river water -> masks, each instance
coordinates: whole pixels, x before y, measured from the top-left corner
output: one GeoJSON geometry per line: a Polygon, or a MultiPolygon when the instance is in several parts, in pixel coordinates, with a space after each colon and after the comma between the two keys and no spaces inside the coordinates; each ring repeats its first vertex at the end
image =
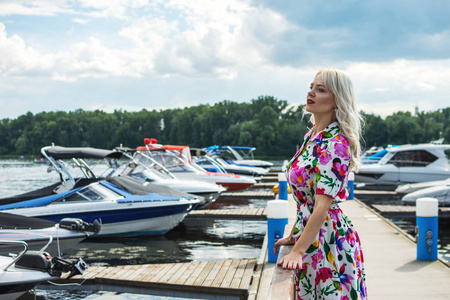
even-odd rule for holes
{"type": "MultiPolygon", "coordinates": [[[[89,266],[107,266],[137,264],[188,262],[248,258],[258,258],[266,231],[266,221],[230,220],[185,219],[181,224],[165,235],[154,237],[150,236],[123,238],[106,238],[87,240],[78,244],[79,247],[70,250],[62,256],[67,259],[82,257],[89,266]]],[[[58,182],[59,178],[55,172],[47,173],[47,165],[37,164],[28,161],[6,160],[0,161],[0,194],[2,198],[30,191],[58,182]]],[[[84,291],[76,289],[72,291],[42,290],[38,288],[36,299],[54,300],[59,299],[84,299],[95,300],[106,299],[117,300],[140,299],[181,299],[168,297],[136,295],[123,293],[119,294],[103,291],[84,291]]],[[[251,200],[238,200],[217,201],[209,208],[236,208],[265,207],[268,200],[249,199],[251,200]]],[[[24,295],[21,300],[34,299],[34,295],[24,295]]]]}
{"type": "MultiPolygon", "coordinates": [[[[185,219],[181,224],[164,236],[154,237],[107,238],[82,241],[78,247],[64,254],[64,258],[82,258],[91,266],[106,266],[136,264],[203,261],[227,259],[250,258],[255,258],[259,256],[266,229],[266,221],[222,220],[209,220],[185,219]]],[[[55,172],[48,173],[46,165],[20,160],[0,160],[0,194],[2,198],[30,191],[56,182],[60,179],[55,172]]],[[[175,300],[180,298],[130,294],[101,291],[85,291],[77,289],[69,291],[47,290],[38,289],[35,295],[26,295],[19,300],[39,299],[44,300],[69,299],[100,300],[156,299],[160,300],[165,299],[175,300]]],[[[450,261],[450,225],[448,219],[439,219],[439,256],[445,260],[450,261]]],[[[267,200],[252,199],[248,200],[216,201],[211,208],[225,208],[266,207],[267,200]]],[[[394,218],[391,221],[410,234],[414,236],[415,217],[405,218],[394,218]]],[[[399,205],[401,201],[383,198],[378,200],[365,201],[369,206],[376,203],[399,205]]]]}

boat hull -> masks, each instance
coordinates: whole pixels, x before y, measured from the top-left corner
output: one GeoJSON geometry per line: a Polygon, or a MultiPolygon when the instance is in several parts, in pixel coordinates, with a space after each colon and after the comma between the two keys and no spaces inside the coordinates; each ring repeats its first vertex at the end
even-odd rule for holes
{"type": "Polygon", "coordinates": [[[13,260],[9,257],[0,256],[0,299],[8,299],[15,300],[23,294],[37,285],[42,282],[59,279],[59,276],[52,276],[46,272],[36,270],[32,270],[19,268],[12,266],[6,271],[3,269],[13,260]]]}
{"type": "Polygon", "coordinates": [[[426,168],[412,167],[407,168],[405,167],[399,168],[393,165],[386,165],[373,164],[369,165],[363,165],[355,176],[355,182],[360,183],[392,184],[411,183],[441,180],[447,179],[450,175],[450,171],[446,170],[430,170],[426,168]]]}
{"type": "Polygon", "coordinates": [[[185,179],[191,179],[215,183],[222,186],[226,188],[226,191],[233,191],[244,190],[248,189],[253,186],[257,182],[253,178],[245,176],[239,176],[231,174],[225,174],[210,172],[206,172],[201,174],[197,173],[189,172],[178,172],[174,173],[178,178],[185,179]]]}
{"type": "Polygon", "coordinates": [[[58,204],[39,207],[15,209],[4,211],[9,213],[22,215],[32,217],[37,217],[55,222],[59,222],[62,218],[78,218],[91,223],[100,218],[103,226],[97,236],[114,235],[160,235],[165,233],[174,228],[187,214],[194,206],[190,201],[183,201],[171,203],[153,202],[131,202],[126,201],[122,203],[114,202],[99,204],[100,203],[70,204],[58,204]]]}
{"type": "MultiPolygon", "coordinates": [[[[63,253],[68,249],[72,248],[80,242],[88,237],[89,235],[83,232],[75,232],[59,228],[47,230],[0,230],[0,240],[13,241],[24,241],[28,244],[29,250],[33,250],[38,251],[48,244],[49,240],[49,236],[53,237],[53,242],[44,250],[54,256],[58,256],[59,253],[63,253]]],[[[22,250],[23,246],[12,244],[0,244],[0,255],[7,255],[10,253],[22,250]]]]}

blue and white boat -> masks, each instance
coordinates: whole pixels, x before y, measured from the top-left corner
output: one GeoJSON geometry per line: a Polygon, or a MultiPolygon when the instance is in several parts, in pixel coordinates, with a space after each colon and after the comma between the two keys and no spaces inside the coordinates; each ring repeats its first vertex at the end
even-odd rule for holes
{"type": "Polygon", "coordinates": [[[15,196],[0,200],[0,211],[24,216],[35,217],[57,222],[64,218],[77,218],[90,223],[100,218],[102,226],[98,236],[113,235],[159,235],[167,232],[179,224],[187,214],[191,210],[200,202],[197,197],[168,188],[159,186],[127,176],[121,177],[96,176],[84,159],[96,159],[103,158],[110,159],[112,163],[123,155],[119,152],[92,148],[68,148],[56,146],[42,148],[41,152],[51,164],[50,170],[55,170],[60,174],[61,182],[24,194],[15,196]],[[75,178],[68,170],[69,163],[65,162],[64,159],[72,159],[72,163],[84,174],[84,178],[75,178]]]}
{"type": "MultiPolygon", "coordinates": [[[[30,217],[37,217],[55,222],[59,221],[65,218],[78,218],[91,223],[98,219],[103,223],[98,236],[113,235],[138,235],[142,234],[153,235],[164,234],[179,224],[184,218],[200,201],[196,198],[186,197],[180,192],[141,181],[131,177],[124,177],[115,177],[95,182],[83,187],[70,190],[66,192],[23,201],[0,205],[0,211],[30,217]]],[[[1,204],[4,199],[0,199],[1,204]]]]}

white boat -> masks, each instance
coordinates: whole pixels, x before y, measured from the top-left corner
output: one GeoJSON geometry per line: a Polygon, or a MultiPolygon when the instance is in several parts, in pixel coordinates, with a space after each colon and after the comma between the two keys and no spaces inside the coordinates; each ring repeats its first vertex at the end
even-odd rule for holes
{"type": "Polygon", "coordinates": [[[255,177],[260,177],[265,175],[270,171],[267,168],[243,166],[229,163],[220,157],[216,156],[202,155],[204,156],[197,156],[193,158],[195,163],[207,171],[221,173],[229,173],[239,175],[243,175],[255,177]]]}
{"type": "Polygon", "coordinates": [[[450,178],[444,180],[430,181],[414,183],[400,184],[395,190],[395,192],[400,195],[404,195],[410,193],[427,188],[434,187],[449,185],[450,185],[450,178]]]}
{"type": "Polygon", "coordinates": [[[114,177],[87,185],[83,187],[70,190],[66,192],[18,202],[0,205],[0,211],[24,216],[37,217],[56,222],[66,218],[77,218],[91,222],[97,219],[102,220],[102,226],[98,236],[113,235],[162,235],[177,226],[184,218],[200,201],[196,198],[186,197],[184,193],[165,187],[158,186],[127,176],[122,177],[114,177]]]}
{"type": "Polygon", "coordinates": [[[61,182],[21,195],[0,199],[0,211],[24,216],[37,217],[55,222],[59,222],[62,218],[77,218],[92,223],[99,218],[102,222],[102,226],[98,236],[111,235],[162,235],[177,226],[184,218],[200,201],[196,196],[188,194],[166,187],[162,187],[127,176],[122,177],[98,178],[84,160],[86,158],[108,158],[114,160],[123,156],[122,152],[91,148],[69,148],[57,146],[43,147],[41,151],[51,165],[51,170],[55,170],[60,174],[61,182]],[[72,164],[76,165],[86,177],[84,178],[74,178],[67,168],[69,164],[65,159],[72,159],[72,164]]]}
{"type": "Polygon", "coordinates": [[[229,191],[236,191],[249,189],[251,187],[256,184],[256,180],[248,176],[243,176],[232,174],[227,174],[211,172],[207,172],[202,168],[194,163],[191,156],[190,150],[188,146],[164,145],[156,144],[155,139],[145,139],[144,142],[147,145],[138,147],[137,150],[147,154],[171,172],[175,177],[179,179],[204,181],[217,184],[223,186],[229,191]]]}
{"type": "Polygon", "coordinates": [[[83,273],[87,266],[82,259],[70,261],[65,260],[59,257],[50,257],[48,253],[44,252],[45,248],[40,251],[34,251],[28,250],[28,246],[26,242],[20,241],[4,241],[0,240],[0,245],[14,244],[23,247],[23,251],[13,256],[0,256],[0,299],[5,300],[14,300],[39,284],[47,281],[59,279],[64,272],[70,272],[68,278],[75,275],[83,273]]]}
{"type": "Polygon", "coordinates": [[[355,182],[360,183],[393,184],[411,183],[428,181],[443,180],[450,177],[450,172],[449,163],[446,151],[450,150],[450,145],[427,143],[429,144],[403,145],[386,149],[388,152],[378,163],[362,165],[360,169],[355,175],[355,182]]]}
{"type": "MultiPolygon", "coordinates": [[[[95,236],[101,229],[101,225],[98,221],[92,224],[85,222],[80,219],[64,219],[57,223],[50,221],[37,218],[26,217],[14,214],[0,213],[0,240],[7,241],[22,241],[26,242],[30,250],[40,250],[44,248],[52,255],[56,256],[60,256],[68,250],[75,247],[80,242],[91,236],[95,236]]],[[[0,255],[4,255],[22,249],[21,245],[13,244],[0,245],[0,255]]]]}
{"type": "Polygon", "coordinates": [[[229,163],[243,166],[258,167],[269,169],[273,166],[273,163],[267,161],[254,159],[253,153],[256,149],[255,147],[239,146],[220,146],[217,145],[204,148],[204,149],[210,155],[216,155],[222,158],[229,163]]]}
{"type": "Polygon", "coordinates": [[[197,205],[195,209],[201,209],[206,207],[217,199],[226,189],[222,186],[218,185],[214,183],[190,179],[189,180],[176,178],[171,172],[148,155],[142,152],[134,151],[133,155],[127,154],[133,149],[123,148],[118,148],[119,151],[123,151],[125,156],[131,159],[120,172],[120,176],[130,176],[144,181],[153,183],[157,185],[168,187],[183,192],[199,196],[201,202],[197,205]]]}
{"type": "Polygon", "coordinates": [[[450,183],[446,184],[447,185],[434,186],[418,190],[407,194],[402,197],[402,202],[406,204],[414,205],[418,199],[423,198],[434,198],[438,200],[438,206],[450,206],[450,183]]]}

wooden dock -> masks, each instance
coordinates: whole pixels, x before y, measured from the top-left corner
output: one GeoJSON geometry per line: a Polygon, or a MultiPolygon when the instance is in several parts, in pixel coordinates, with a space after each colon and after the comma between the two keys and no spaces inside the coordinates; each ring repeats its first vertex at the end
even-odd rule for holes
{"type": "Polygon", "coordinates": [[[277,184],[278,180],[278,176],[264,176],[261,178],[261,182],[276,182],[277,184]]]}
{"type": "MultiPolygon", "coordinates": [[[[411,206],[407,205],[385,205],[380,204],[376,205],[373,205],[373,208],[377,210],[379,212],[384,215],[405,215],[414,216],[416,212],[416,207],[412,205],[411,206]]],[[[438,213],[439,217],[450,217],[450,207],[439,207],[438,209],[438,213]]]]}
{"type": "Polygon", "coordinates": [[[278,182],[276,181],[274,182],[259,182],[252,186],[252,189],[271,189],[276,185],[278,185],[278,182]]]}
{"type": "Polygon", "coordinates": [[[205,209],[201,210],[194,210],[189,213],[187,217],[190,218],[203,218],[226,219],[246,219],[263,220],[267,220],[267,208],[244,208],[242,209],[213,209],[209,210],[205,209]]]}
{"type": "Polygon", "coordinates": [[[222,193],[218,199],[268,199],[272,200],[275,199],[276,195],[273,191],[255,190],[248,190],[244,191],[228,192],[222,193]]]}
{"type": "Polygon", "coordinates": [[[84,286],[93,285],[100,289],[109,290],[114,286],[114,290],[136,288],[142,290],[148,290],[148,292],[153,294],[158,291],[170,291],[170,295],[178,295],[178,297],[186,297],[194,295],[202,295],[202,299],[247,299],[251,285],[256,266],[257,266],[256,259],[238,259],[234,260],[212,261],[182,263],[132,265],[103,267],[90,267],[85,271],[83,275],[78,275],[68,279],[59,280],[64,283],[78,283],[84,286]]]}

